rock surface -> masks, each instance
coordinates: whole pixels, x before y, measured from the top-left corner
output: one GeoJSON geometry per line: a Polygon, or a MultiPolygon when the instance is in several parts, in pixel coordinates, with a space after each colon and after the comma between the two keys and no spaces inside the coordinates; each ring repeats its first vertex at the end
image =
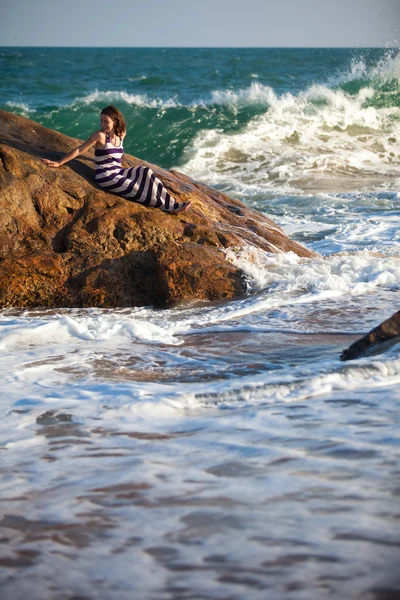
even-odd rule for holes
{"type": "MultiPolygon", "coordinates": [[[[191,210],[176,216],[122,199],[97,187],[93,179],[94,153],[90,152],[57,169],[50,168],[40,161],[44,157],[58,159],[81,142],[44,127],[28,119],[0,110],[0,307],[64,306],[69,307],[94,306],[104,307],[149,305],[168,306],[179,301],[196,299],[215,300],[234,297],[245,293],[245,284],[242,272],[225,259],[224,248],[252,245],[273,253],[291,251],[302,257],[314,256],[312,252],[288,238],[280,228],[264,215],[256,212],[243,204],[176,171],[169,171],[150,165],[178,201],[192,200],[191,210]]],[[[125,154],[123,166],[149,164],[125,154]]]]}
{"type": "Polygon", "coordinates": [[[348,349],[344,350],[340,358],[343,361],[355,359],[360,357],[385,351],[389,347],[396,343],[400,343],[400,311],[398,311],[389,318],[373,329],[363,337],[352,344],[348,349]]]}

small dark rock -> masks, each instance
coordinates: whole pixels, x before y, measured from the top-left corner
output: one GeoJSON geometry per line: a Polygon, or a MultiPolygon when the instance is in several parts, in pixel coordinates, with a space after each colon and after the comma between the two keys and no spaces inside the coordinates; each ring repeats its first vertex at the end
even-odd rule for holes
{"type": "Polygon", "coordinates": [[[373,329],[363,337],[355,342],[347,349],[342,352],[340,359],[343,361],[352,360],[363,356],[380,353],[384,351],[389,347],[400,342],[400,311],[398,311],[389,318],[373,329]]]}

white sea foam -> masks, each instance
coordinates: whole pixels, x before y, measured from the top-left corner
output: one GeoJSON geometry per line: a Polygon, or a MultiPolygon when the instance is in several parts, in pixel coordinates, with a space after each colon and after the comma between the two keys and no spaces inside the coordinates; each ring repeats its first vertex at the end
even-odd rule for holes
{"type": "Polygon", "coordinates": [[[213,390],[207,389],[207,386],[201,386],[194,396],[198,401],[207,404],[217,404],[224,407],[246,404],[253,405],[257,403],[296,402],[307,400],[321,396],[328,396],[333,397],[338,392],[345,390],[350,397],[352,391],[359,393],[388,388],[388,379],[394,390],[400,383],[400,369],[399,346],[392,350],[392,357],[384,361],[378,358],[373,360],[363,359],[356,364],[348,365],[341,365],[336,362],[331,361],[325,364],[321,363],[308,368],[301,367],[301,373],[294,370],[283,378],[281,373],[269,375],[267,383],[264,376],[241,377],[240,385],[236,382],[225,382],[215,385],[213,390]]]}
{"type": "MultiPolygon", "coordinates": [[[[264,293],[224,305],[200,309],[195,307],[173,311],[168,314],[150,309],[133,309],[127,313],[116,311],[95,311],[88,315],[53,315],[43,322],[43,317],[7,322],[0,331],[0,347],[3,351],[52,346],[56,352],[60,344],[69,347],[92,341],[94,346],[111,348],[116,343],[123,347],[130,343],[153,343],[174,346],[182,344],[182,336],[201,332],[228,331],[237,328],[248,328],[250,324],[239,321],[246,316],[260,314],[275,307],[308,304],[330,298],[361,296],[379,289],[393,291],[400,289],[400,256],[380,255],[367,251],[337,254],[329,257],[301,258],[292,253],[271,254],[251,246],[239,250],[229,249],[226,254],[228,259],[242,270],[246,277],[250,290],[264,293]]],[[[253,327],[266,331],[271,328],[253,322],[253,327]]],[[[283,322],[280,328],[289,329],[283,322]]]]}
{"type": "Polygon", "coordinates": [[[14,111],[21,112],[23,116],[36,112],[36,109],[31,109],[27,103],[21,102],[11,101],[7,101],[5,106],[9,107],[14,113],[14,111]]]}
{"type": "Polygon", "coordinates": [[[400,228],[400,217],[389,212],[386,214],[379,214],[369,217],[364,217],[351,222],[344,222],[339,225],[335,234],[335,240],[342,249],[354,249],[363,245],[367,246],[371,248],[374,246],[382,248],[386,248],[389,253],[400,255],[400,238],[399,234],[400,228]]]}
{"type": "Polygon", "coordinates": [[[133,106],[149,108],[172,108],[180,106],[180,104],[175,97],[168,98],[150,97],[145,94],[131,94],[126,91],[112,90],[96,90],[82,97],[76,98],[72,103],[57,110],[64,109],[71,109],[74,111],[78,111],[82,105],[86,106],[90,106],[96,103],[108,104],[113,103],[125,103],[133,106]]]}
{"type": "Polygon", "coordinates": [[[51,344],[55,345],[76,343],[77,340],[96,341],[102,341],[114,339],[118,337],[133,340],[171,344],[180,343],[170,332],[157,324],[130,316],[122,318],[117,314],[101,315],[94,316],[62,316],[53,318],[48,322],[34,319],[23,325],[19,322],[3,328],[0,334],[0,349],[8,349],[51,344]]]}
{"type": "Polygon", "coordinates": [[[116,103],[120,102],[134,106],[159,109],[160,108],[169,109],[167,108],[184,107],[192,110],[201,107],[209,107],[213,105],[248,105],[259,104],[268,106],[273,99],[274,95],[271,88],[257,82],[252,82],[250,86],[235,91],[229,89],[215,90],[203,98],[199,98],[187,104],[183,104],[174,96],[165,98],[155,97],[145,94],[133,94],[123,90],[96,90],[84,96],[77,98],[69,105],[61,108],[69,108],[76,111],[81,105],[88,106],[98,102],[107,103],[113,102],[116,103]]]}
{"type": "Polygon", "coordinates": [[[314,85],[296,95],[289,93],[280,96],[270,87],[256,81],[240,89],[218,89],[185,105],[176,97],[161,97],[118,90],[96,90],[57,110],[68,108],[78,112],[82,106],[89,106],[95,103],[124,103],[141,108],[165,110],[183,107],[195,112],[199,107],[208,109],[217,105],[231,107],[234,111],[240,107],[254,105],[265,107],[265,112],[251,120],[240,132],[225,132],[219,128],[202,130],[198,133],[179,168],[197,179],[252,197],[270,191],[288,193],[320,190],[338,192],[349,189],[363,189],[374,181],[377,188],[383,182],[395,189],[400,183],[399,171],[400,159],[400,109],[395,103],[383,107],[379,101],[380,85],[397,78],[400,61],[400,56],[384,59],[382,63],[370,69],[362,60],[353,64],[349,72],[339,76],[340,83],[363,77],[366,85],[354,94],[322,84],[314,85]]]}
{"type": "MultiPolygon", "coordinates": [[[[132,309],[128,312],[93,310],[75,314],[42,316],[16,319],[4,319],[0,332],[0,349],[4,352],[44,349],[54,355],[59,354],[60,348],[77,349],[84,352],[112,352],[115,346],[127,349],[132,343],[177,346],[182,344],[185,336],[200,333],[214,333],[238,330],[271,331],[277,326],[275,321],[257,320],[256,316],[277,308],[312,305],[328,299],[359,297],[380,291],[394,292],[400,289],[400,256],[382,255],[367,251],[337,254],[329,257],[301,258],[292,253],[271,254],[250,246],[238,250],[231,249],[226,252],[228,260],[240,268],[246,276],[249,288],[255,295],[226,304],[201,308],[189,307],[167,313],[150,309],[132,309]]],[[[281,312],[278,321],[280,331],[297,331],[298,327],[291,327],[290,321],[286,323],[281,312]]],[[[331,319],[330,330],[341,330],[341,324],[331,319]]],[[[172,366],[181,365],[179,358],[172,366]]]]}
{"type": "Polygon", "coordinates": [[[336,84],[354,81],[355,80],[370,80],[378,86],[386,83],[395,81],[400,82],[400,55],[398,52],[388,51],[377,63],[371,66],[368,66],[364,57],[360,57],[352,60],[350,70],[346,73],[341,74],[335,81],[336,84]]]}
{"type": "Polygon", "coordinates": [[[288,294],[297,296],[297,301],[301,302],[302,294],[315,294],[318,298],[321,293],[333,296],[344,295],[362,295],[380,287],[393,290],[400,289],[400,256],[391,256],[377,255],[366,250],[359,252],[338,254],[329,257],[309,258],[301,258],[293,253],[270,254],[254,247],[248,246],[238,251],[227,250],[227,258],[242,270],[246,275],[250,288],[255,290],[259,290],[267,288],[282,297],[288,294]]]}
{"type": "Polygon", "coordinates": [[[254,104],[269,105],[274,101],[275,95],[271,88],[258,82],[252,82],[250,86],[237,90],[224,89],[222,90],[216,90],[211,93],[211,97],[207,103],[225,105],[252,105],[254,104]]]}
{"type": "Polygon", "coordinates": [[[279,98],[272,89],[254,83],[246,92],[223,92],[216,94],[216,98],[226,102],[239,102],[244,99],[263,100],[269,106],[263,115],[253,118],[241,132],[227,133],[215,129],[200,132],[195,139],[183,169],[195,178],[207,180],[211,185],[227,185],[250,194],[272,189],[287,191],[291,189],[306,189],[312,181],[324,177],[324,186],[331,182],[333,189],[341,190],[341,179],[346,178],[345,185],[352,177],[359,186],[363,184],[355,176],[368,175],[397,177],[400,160],[400,107],[374,107],[371,102],[377,92],[371,87],[362,88],[356,95],[351,95],[339,89],[335,90],[322,85],[314,85],[297,96],[287,93],[279,98]]]}
{"type": "MultiPolygon", "coordinates": [[[[400,369],[399,346],[393,346],[385,357],[366,358],[354,363],[339,363],[338,357],[334,360],[320,360],[317,364],[311,360],[292,367],[290,359],[283,370],[263,370],[257,374],[242,373],[240,377],[222,377],[216,380],[207,376],[193,382],[158,383],[140,378],[140,371],[146,372],[145,363],[141,364],[137,377],[129,378],[129,368],[121,365],[129,356],[129,345],[111,345],[104,339],[95,341],[86,339],[83,345],[75,341],[74,348],[62,340],[53,340],[54,351],[39,344],[44,340],[38,340],[35,347],[7,347],[2,349],[19,351],[12,356],[9,352],[2,355],[3,390],[17,411],[27,411],[27,417],[18,416],[18,426],[1,434],[2,442],[8,448],[24,447],[25,440],[31,447],[38,443],[36,435],[32,438],[32,413],[39,415],[45,411],[61,409],[74,412],[81,419],[100,420],[110,427],[120,427],[133,421],[136,428],[166,426],[183,418],[182,410],[196,410],[206,405],[233,406],[249,404],[304,401],[321,396],[332,398],[336,393],[345,390],[348,395],[353,390],[359,394],[382,388],[395,390],[400,382],[400,369]],[[115,364],[112,377],[104,370],[92,375],[95,365],[102,362],[115,364]]],[[[164,368],[173,372],[177,365],[184,367],[188,360],[188,349],[182,357],[157,350],[155,356],[164,363],[164,368]]],[[[222,356],[207,359],[209,373],[216,372],[227,358],[222,356]]],[[[143,349],[147,363],[152,365],[152,356],[148,349],[143,349]]],[[[130,348],[136,357],[133,364],[138,360],[137,349],[130,348]]],[[[154,318],[154,313],[148,312],[149,318],[154,318]]],[[[310,351],[304,346],[303,355],[310,351]]],[[[207,327],[203,332],[213,330],[207,327]]],[[[231,317],[236,317],[233,309],[231,317]]],[[[7,410],[8,404],[1,408],[7,410]]]]}

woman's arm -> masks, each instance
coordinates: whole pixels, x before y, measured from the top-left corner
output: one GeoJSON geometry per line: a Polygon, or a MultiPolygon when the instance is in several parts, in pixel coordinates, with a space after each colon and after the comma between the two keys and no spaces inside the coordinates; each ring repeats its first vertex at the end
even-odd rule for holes
{"type": "Polygon", "coordinates": [[[105,135],[102,131],[98,131],[93,134],[82,144],[61,158],[60,161],[54,161],[47,159],[42,159],[42,161],[51,167],[58,167],[75,158],[81,154],[81,153],[85,152],[90,148],[97,142],[104,144],[105,142],[105,135]]]}

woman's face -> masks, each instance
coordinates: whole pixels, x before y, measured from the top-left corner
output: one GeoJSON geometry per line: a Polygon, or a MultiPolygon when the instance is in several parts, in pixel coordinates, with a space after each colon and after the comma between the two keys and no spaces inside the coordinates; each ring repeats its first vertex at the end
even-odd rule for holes
{"type": "Polygon", "coordinates": [[[112,118],[105,114],[101,114],[100,117],[101,129],[105,132],[111,132],[114,127],[114,122],[112,118]]]}

